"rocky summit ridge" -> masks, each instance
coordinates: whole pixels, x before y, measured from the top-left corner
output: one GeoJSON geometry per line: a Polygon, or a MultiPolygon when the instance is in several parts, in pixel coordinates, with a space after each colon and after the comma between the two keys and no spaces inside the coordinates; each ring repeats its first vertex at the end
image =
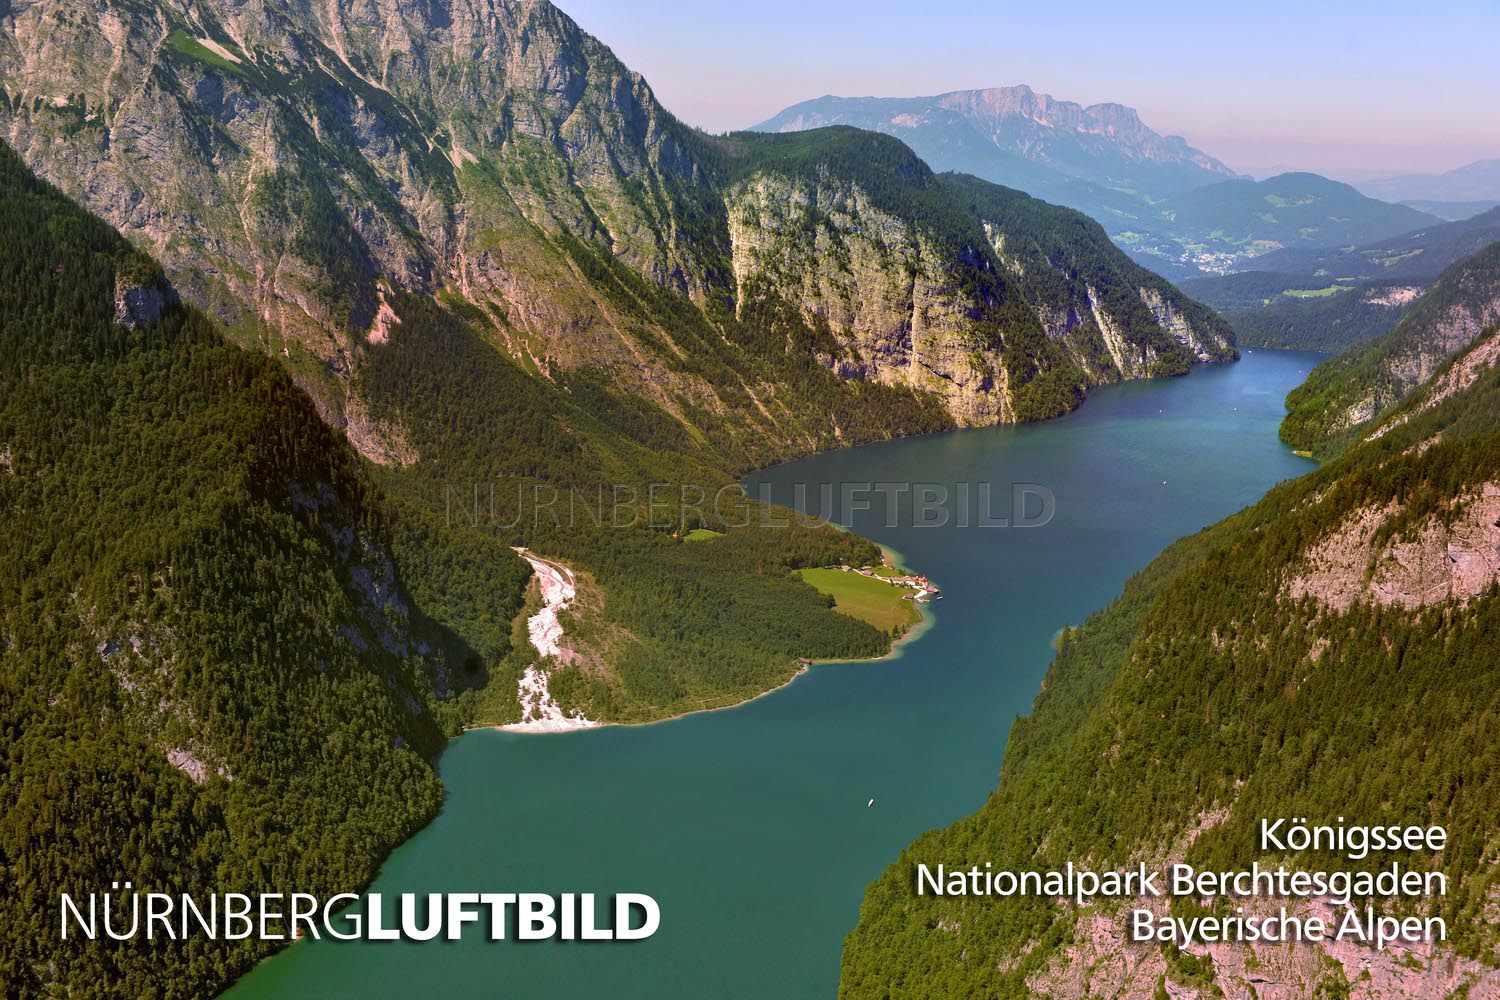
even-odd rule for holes
{"type": "Polygon", "coordinates": [[[1201,184],[1236,177],[1235,172],[1217,159],[1189,145],[1181,136],[1159,134],[1147,126],[1136,109],[1113,101],[1087,105],[1057,98],[1024,85],[954,91],[930,97],[899,99],[823,97],[790,107],[757,128],[768,131],[793,131],[842,123],[880,129],[880,116],[891,126],[906,128],[962,122],[975,130],[1001,151],[1056,168],[1070,175],[1085,176],[1114,159],[1135,164],[1181,167],[1189,180],[1201,184]]]}

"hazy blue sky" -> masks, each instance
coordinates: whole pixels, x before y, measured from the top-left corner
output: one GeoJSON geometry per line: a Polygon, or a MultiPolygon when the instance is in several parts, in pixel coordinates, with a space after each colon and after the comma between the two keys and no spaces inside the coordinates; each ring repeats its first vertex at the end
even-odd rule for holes
{"type": "Polygon", "coordinates": [[[555,0],[566,11],[650,81],[669,109],[688,122],[716,132],[749,126],[800,100],[831,93],[847,96],[909,96],[1023,83],[1059,98],[1088,103],[1113,101],[1134,106],[1157,132],[1178,134],[1239,170],[1261,174],[1292,166],[1350,178],[1410,170],[1441,170],[1500,153],[1500,0],[1412,0],[1408,2],[1167,0],[1137,4],[1091,0],[1063,3],[955,0],[901,3],[878,0],[555,0]]]}

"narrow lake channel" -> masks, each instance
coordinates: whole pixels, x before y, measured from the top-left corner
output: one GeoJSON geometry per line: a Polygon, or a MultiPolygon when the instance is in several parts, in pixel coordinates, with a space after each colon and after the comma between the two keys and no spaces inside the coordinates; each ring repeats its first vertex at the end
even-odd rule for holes
{"type": "Polygon", "coordinates": [[[745,485],[790,505],[798,482],[815,510],[824,485],[916,482],[971,493],[988,482],[992,514],[1009,509],[1012,484],[1036,484],[1056,501],[1051,522],[1034,528],[978,526],[978,507],[940,527],[913,526],[908,509],[892,529],[879,501],[852,515],[849,527],[901,553],[906,564],[941,586],[945,597],[930,606],[931,628],[888,661],[817,666],[778,692],[736,708],[651,725],[538,736],[479,730],[452,742],[440,764],[449,795],[442,815],[389,859],[374,889],[383,893],[452,891],[645,892],[661,904],[660,932],[640,943],[488,942],[478,930],[459,943],[302,942],[262,964],[227,993],[227,997],[323,1000],[444,997],[832,1000],[843,938],[855,923],[864,888],[917,835],[975,810],[995,784],[1012,720],[1029,709],[1050,661],[1052,636],[1114,599],[1125,580],[1171,542],[1257,500],[1272,484],[1312,469],[1276,439],[1285,396],[1321,358],[1314,354],[1257,350],[1235,365],[1199,367],[1188,377],[1094,390],[1082,410],[1042,425],[966,431],[825,454],[753,475],[745,485]]]}

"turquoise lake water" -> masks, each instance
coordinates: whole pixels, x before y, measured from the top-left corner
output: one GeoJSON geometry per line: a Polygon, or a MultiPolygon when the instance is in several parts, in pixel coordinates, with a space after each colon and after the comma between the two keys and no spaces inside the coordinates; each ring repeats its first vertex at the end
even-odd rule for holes
{"type": "Polygon", "coordinates": [[[226,994],[234,1000],[449,997],[827,1000],[835,995],[842,939],[855,923],[864,888],[917,835],[976,809],[996,782],[1011,721],[1028,710],[1049,664],[1053,634],[1111,601],[1127,577],[1172,541],[1257,500],[1272,484],[1312,469],[1276,440],[1285,396],[1321,358],[1314,354],[1256,350],[1235,365],[1201,367],[1185,378],[1102,388],[1072,415],[1040,425],[967,431],[834,452],[765,471],[746,482],[789,504],[800,482],[815,506],[822,483],[992,483],[993,511],[1008,506],[1013,483],[1037,484],[1055,498],[1055,515],[1045,527],[1005,528],[958,525],[888,527],[881,505],[853,514],[851,528],[892,548],[942,587],[946,597],[931,606],[932,627],[890,661],[817,666],[785,688],[741,707],[642,727],[613,727],[558,736],[475,731],[453,742],[440,762],[449,797],[439,818],[389,858],[374,889],[386,894],[442,891],[645,892],[661,904],[661,930],[640,943],[490,942],[478,931],[459,943],[302,942],[262,964],[226,994]]]}

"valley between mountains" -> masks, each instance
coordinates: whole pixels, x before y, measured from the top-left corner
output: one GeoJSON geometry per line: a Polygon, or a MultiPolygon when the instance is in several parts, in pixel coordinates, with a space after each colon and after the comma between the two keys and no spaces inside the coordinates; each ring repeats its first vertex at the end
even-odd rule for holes
{"type": "Polygon", "coordinates": [[[393,467],[444,459],[418,426],[429,420],[371,386],[384,342],[400,342],[407,294],[433,300],[468,333],[540,381],[636,417],[644,404],[720,462],[740,467],[884,434],[1051,416],[1077,405],[1086,386],[1233,357],[1233,340],[1222,322],[1128,260],[1071,212],[1009,205],[998,190],[980,212],[899,143],[845,128],[795,136],[706,136],[674,120],[640,78],[547,2],[419,4],[388,0],[317,5],[110,4],[95,18],[67,5],[19,6],[0,39],[0,130],[30,165],[161,259],[184,296],[217,316],[241,342],[277,355],[366,456],[393,467]],[[809,404],[821,394],[845,401],[863,393],[891,416],[877,429],[809,404]],[[1064,239],[1082,258],[1064,283],[1031,254],[1055,255],[1064,239]],[[1040,216],[1013,232],[1010,211],[1040,216]]]}
{"type": "Polygon", "coordinates": [[[270,946],[199,943],[164,975],[145,950],[111,956],[49,941],[44,915],[22,901],[117,878],[119,857],[136,866],[136,884],[348,888],[367,883],[384,854],[438,808],[431,763],[446,733],[521,720],[529,670],[547,670],[547,694],[561,716],[635,722],[738,702],[787,681],[806,660],[877,656],[893,635],[835,610],[795,569],[881,562],[870,542],[823,527],[757,528],[742,506],[681,510],[657,524],[635,499],[633,527],[585,515],[560,521],[538,497],[596,496],[655,483],[712,495],[752,466],[839,445],[974,424],[1037,419],[1076,408],[1090,384],[1186,372],[1193,362],[1234,358],[1233,336],[1218,317],[1127,259],[1087,218],[981,182],[938,176],[896,140],[843,128],[802,136],[707,136],[680,125],[609,51],[546,2],[226,7],[125,2],[92,11],[47,2],[10,7],[0,32],[0,129],[19,155],[5,160],[11,304],[5,455],[8,512],[25,531],[8,536],[5,655],[12,751],[53,766],[7,769],[6,795],[21,805],[3,853],[23,890],[7,896],[6,979],[28,994],[103,980],[115,994],[203,995],[228,982],[270,946]],[[576,574],[566,654],[539,664],[524,623],[539,610],[526,563],[509,548],[522,545],[576,574]],[[162,492],[193,426],[214,429],[195,447],[205,464],[179,495],[162,492]],[[108,821],[95,814],[108,789],[146,783],[155,799],[118,801],[108,821]],[[108,501],[59,520],[68,482],[108,501]],[[241,365],[272,405],[249,411],[241,365]],[[64,192],[105,218],[129,243],[63,199],[64,192]],[[69,779],[69,805],[52,796],[59,768],[69,779]],[[683,534],[719,530],[712,544],[684,544],[683,534]]]}
{"type": "Polygon", "coordinates": [[[1302,292],[1337,309],[1236,321],[1262,345],[1292,346],[1313,326],[1340,350],[1290,395],[1282,440],[1325,464],[1167,550],[1083,625],[1064,629],[1033,713],[983,732],[1005,756],[998,786],[975,814],[922,837],[872,883],[844,951],[840,997],[1485,996],[1497,991],[1500,769],[1495,498],[1500,486],[1500,272],[1492,213],[1450,223],[1306,174],[1253,182],[1115,105],[1080,108],[1018,88],[883,103],[820,98],[750,131],[711,136],[674,119],[643,78],[546,0],[109,0],[103,3],[0,2],[0,505],[0,793],[10,805],[0,829],[0,993],[21,996],[216,996],[278,946],[195,940],[174,951],[57,939],[50,900],[130,877],[159,891],[358,891],[443,805],[435,763],[451,736],[479,726],[549,730],[647,722],[737,704],[784,685],[810,662],[878,659],[906,632],[908,608],[859,615],[807,582],[827,567],[879,567],[886,556],[865,537],[794,519],[734,490],[746,471],[859,444],[1066,417],[1097,389],[1238,360],[1236,325],[1146,266],[1158,264],[1219,308],[1255,310],[1302,292]],[[1032,900],[986,905],[911,897],[914,859],[981,857],[1034,867],[1078,856],[1117,865],[1179,857],[1225,866],[1244,862],[1254,819],[1281,802],[1445,824],[1454,892],[1427,907],[1459,929],[1448,943],[1373,964],[1359,951],[1121,949],[1102,930],[1115,915],[1032,900]],[[1073,125],[1009,147],[1004,121],[1045,114],[1073,125]],[[1259,260],[1282,270],[1202,277],[1259,260]],[[1022,152],[1049,148],[1047,172],[1022,152]]]}
{"type": "MultiPolygon", "coordinates": [[[[661,482],[711,494],[748,468],[822,449],[961,426],[1040,419],[1072,410],[1092,384],[1186,372],[1193,363],[1235,358],[1232,333],[1219,317],[1131,261],[1086,217],[971,178],[937,175],[896,140],[847,128],[784,136],[706,136],[675,121],[641,79],[549,3],[223,8],[199,4],[114,4],[92,18],[62,4],[17,7],[0,38],[0,127],[27,163],[163,262],[166,283],[116,282],[120,307],[180,299],[214,317],[233,341],[276,360],[371,466],[370,475],[420,523],[440,511],[448,524],[421,528],[412,545],[429,549],[455,518],[513,526],[507,541],[574,563],[600,616],[553,692],[591,719],[640,719],[733,700],[782,677],[791,656],[869,651],[884,641],[867,630],[827,647],[790,637],[734,654],[738,667],[703,675],[696,627],[660,610],[687,580],[715,576],[703,551],[679,552],[663,532],[613,532],[537,512],[534,499],[661,482]]],[[[463,619],[470,674],[452,689],[481,688],[463,721],[509,721],[513,697],[483,683],[513,644],[507,624],[434,587],[420,597],[463,619]]],[[[723,527],[685,510],[670,530],[723,527]]]]}

